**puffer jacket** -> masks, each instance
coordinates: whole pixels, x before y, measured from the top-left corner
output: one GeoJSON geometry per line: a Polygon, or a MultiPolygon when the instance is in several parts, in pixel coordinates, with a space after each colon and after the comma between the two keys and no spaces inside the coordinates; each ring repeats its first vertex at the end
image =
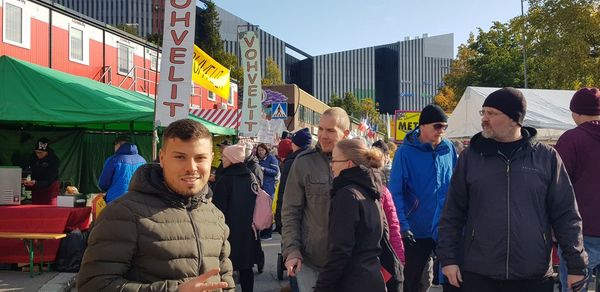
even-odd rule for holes
{"type": "Polygon", "coordinates": [[[395,153],[388,188],[393,197],[402,231],[411,231],[415,238],[430,238],[437,239],[437,224],[446,199],[446,195],[457,159],[456,151],[453,145],[449,140],[445,139],[434,149],[430,143],[421,143],[419,139],[420,132],[418,128],[407,134],[402,145],[395,153]]]}
{"type": "Polygon", "coordinates": [[[145,159],[138,154],[138,150],[136,144],[125,143],[120,146],[115,154],[106,159],[103,169],[98,181],[98,185],[102,191],[106,192],[106,202],[109,203],[116,199],[127,191],[131,179],[137,168],[146,163],[145,159]]]}
{"type": "Polygon", "coordinates": [[[227,240],[229,233],[223,214],[210,202],[212,195],[209,188],[205,187],[202,192],[192,197],[184,197],[170,191],[165,185],[162,169],[158,164],[146,164],[138,169],[131,181],[130,191],[106,207],[101,214],[91,232],[77,281],[78,291],[176,291],[180,284],[214,268],[220,268],[220,276],[210,277],[209,282],[226,281],[229,285],[229,290],[235,287],[232,276],[232,265],[229,259],[230,247],[227,240]]]}
{"type": "Polygon", "coordinates": [[[319,275],[314,292],[328,292],[341,291],[350,292],[367,291],[382,292],[387,290],[380,271],[381,265],[379,258],[381,251],[380,242],[384,233],[380,203],[379,182],[377,184],[374,170],[364,166],[356,166],[341,171],[340,175],[334,179],[331,191],[331,205],[328,230],[329,234],[328,249],[329,254],[327,263],[319,275]]]}
{"type": "Polygon", "coordinates": [[[287,179],[282,209],[282,252],[286,260],[300,257],[303,265],[307,264],[311,267],[318,270],[322,269],[327,262],[327,245],[322,243],[328,242],[328,231],[330,199],[329,191],[333,180],[329,163],[331,159],[331,153],[324,153],[319,146],[300,153],[295,159],[287,179]]]}
{"type": "Polygon", "coordinates": [[[553,231],[564,254],[570,274],[583,274],[587,265],[587,256],[583,248],[582,235],[582,224],[575,200],[574,193],[565,168],[555,149],[535,140],[536,130],[525,126],[522,130],[523,144],[516,149],[511,157],[506,157],[498,151],[497,142],[477,134],[471,139],[471,146],[461,154],[452,181],[445,207],[440,221],[437,254],[442,266],[459,265],[462,270],[482,275],[493,279],[508,280],[540,279],[552,274],[551,261],[552,237],[553,231]]]}
{"type": "Polygon", "coordinates": [[[262,186],[263,190],[269,194],[273,199],[275,191],[275,184],[276,178],[279,174],[279,164],[277,160],[274,156],[267,152],[265,158],[261,159],[259,158],[258,160],[263,172],[264,176],[262,186]]]}

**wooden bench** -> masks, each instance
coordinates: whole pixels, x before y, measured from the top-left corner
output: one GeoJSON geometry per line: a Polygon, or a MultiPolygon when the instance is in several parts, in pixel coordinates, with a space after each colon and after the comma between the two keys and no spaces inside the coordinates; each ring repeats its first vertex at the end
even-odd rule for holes
{"type": "Polygon", "coordinates": [[[0,232],[0,238],[13,239],[20,239],[24,241],[25,247],[29,253],[29,269],[30,277],[34,277],[34,259],[36,248],[40,255],[40,269],[39,274],[43,273],[43,268],[44,264],[43,260],[44,248],[44,240],[52,240],[65,238],[67,234],[61,233],[38,233],[16,232],[0,232]]]}

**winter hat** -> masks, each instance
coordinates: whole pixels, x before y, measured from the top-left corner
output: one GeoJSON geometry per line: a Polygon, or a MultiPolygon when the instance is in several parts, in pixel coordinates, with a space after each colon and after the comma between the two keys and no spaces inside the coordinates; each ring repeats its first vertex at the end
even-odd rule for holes
{"type": "Polygon", "coordinates": [[[593,87],[589,88],[583,88],[577,91],[572,98],[570,104],[570,110],[575,113],[583,115],[589,115],[591,116],[600,115],[600,89],[593,87]]]}
{"type": "Polygon", "coordinates": [[[292,142],[299,147],[303,149],[311,145],[312,143],[312,136],[308,128],[304,128],[299,130],[295,133],[294,134],[292,138],[292,142]]]}
{"type": "Polygon", "coordinates": [[[280,141],[277,148],[278,153],[278,157],[281,159],[285,159],[291,152],[292,154],[292,148],[291,143],[292,145],[292,140],[288,139],[284,139],[280,141]]]}
{"type": "Polygon", "coordinates": [[[227,146],[223,151],[223,156],[227,158],[233,164],[240,163],[244,162],[245,158],[245,147],[244,145],[236,144],[237,145],[227,146]]]}
{"type": "Polygon", "coordinates": [[[372,147],[376,147],[382,151],[382,153],[386,155],[389,154],[389,148],[386,143],[382,140],[378,140],[372,144],[372,147]]]}
{"type": "Polygon", "coordinates": [[[506,87],[501,89],[500,89],[493,92],[486,98],[482,106],[483,107],[492,107],[499,110],[516,122],[521,126],[523,125],[523,121],[525,117],[527,105],[526,101],[521,91],[511,87],[506,87]]]}
{"type": "Polygon", "coordinates": [[[419,119],[419,125],[423,125],[428,124],[442,122],[447,122],[447,117],[445,113],[442,108],[437,105],[430,104],[425,107],[421,112],[419,119]]]}
{"type": "Polygon", "coordinates": [[[50,149],[49,140],[45,137],[41,137],[43,138],[38,139],[36,145],[34,146],[34,150],[43,151],[49,151],[50,149]]]}

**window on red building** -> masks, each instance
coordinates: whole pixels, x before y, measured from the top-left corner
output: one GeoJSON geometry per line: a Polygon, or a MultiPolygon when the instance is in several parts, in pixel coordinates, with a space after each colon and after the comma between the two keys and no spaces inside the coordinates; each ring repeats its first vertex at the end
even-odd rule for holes
{"type": "Polygon", "coordinates": [[[28,11],[25,9],[26,3],[14,0],[4,0],[3,29],[3,42],[29,49],[30,41],[30,19],[28,11]]]}
{"type": "Polygon", "coordinates": [[[134,48],[124,44],[120,43],[118,43],[118,73],[123,74],[128,74],[133,67],[133,61],[134,56],[133,52],[134,48]]]}
{"type": "Polygon", "coordinates": [[[70,58],[77,61],[83,62],[84,60],[83,37],[83,30],[77,28],[71,27],[70,28],[70,58]]]}

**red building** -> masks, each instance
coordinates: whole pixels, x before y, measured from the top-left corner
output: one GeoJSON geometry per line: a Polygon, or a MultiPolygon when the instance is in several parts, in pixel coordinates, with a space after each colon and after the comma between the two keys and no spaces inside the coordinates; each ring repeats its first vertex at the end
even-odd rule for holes
{"type": "MultiPolygon", "coordinates": [[[[7,55],[36,64],[131,90],[153,97],[156,91],[156,85],[159,79],[160,53],[157,58],[157,46],[144,40],[126,33],[67,9],[38,0],[0,0],[0,55],[7,55]]],[[[233,83],[230,98],[226,100],[194,83],[194,90],[190,97],[190,108],[195,109],[237,109],[237,87],[233,83]]]]}

